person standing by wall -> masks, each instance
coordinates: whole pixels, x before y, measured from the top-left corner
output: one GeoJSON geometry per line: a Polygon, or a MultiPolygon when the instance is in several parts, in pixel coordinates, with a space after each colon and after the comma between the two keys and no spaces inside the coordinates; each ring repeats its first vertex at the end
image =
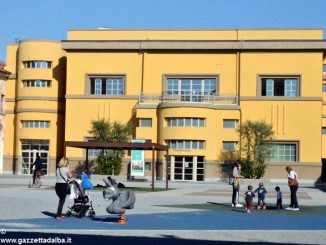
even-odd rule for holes
{"type": "Polygon", "coordinates": [[[243,177],[240,175],[241,169],[241,165],[239,160],[237,160],[234,164],[233,170],[232,173],[233,181],[232,188],[233,186],[232,199],[232,207],[243,207],[243,205],[239,203],[239,199],[240,183],[240,179],[243,177]]]}
{"type": "Polygon", "coordinates": [[[67,194],[68,184],[68,180],[72,178],[72,175],[68,167],[69,166],[69,162],[67,158],[63,157],[58,163],[58,167],[56,171],[56,182],[55,189],[56,193],[59,198],[59,201],[56,215],[56,219],[58,220],[62,220],[63,218],[62,212],[63,206],[64,205],[67,194]]]}
{"type": "Polygon", "coordinates": [[[299,208],[297,199],[298,181],[298,177],[296,172],[289,166],[288,167],[287,165],[286,170],[288,174],[288,184],[290,189],[291,195],[291,199],[290,206],[285,209],[287,210],[299,211],[299,208]]]}

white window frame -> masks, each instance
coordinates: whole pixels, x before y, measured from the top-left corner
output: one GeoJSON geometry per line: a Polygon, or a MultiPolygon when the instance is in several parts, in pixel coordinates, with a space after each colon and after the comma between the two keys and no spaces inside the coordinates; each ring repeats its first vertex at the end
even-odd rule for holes
{"type": "Polygon", "coordinates": [[[22,120],[21,122],[22,128],[50,128],[50,121],[38,120],[22,120]]]}
{"type": "Polygon", "coordinates": [[[166,140],[167,145],[172,149],[175,150],[201,150],[205,149],[205,141],[203,140],[166,140]]]}
{"type": "Polygon", "coordinates": [[[236,151],[237,142],[235,141],[222,141],[222,149],[224,152],[229,151],[236,151]],[[232,149],[229,149],[227,146],[226,148],[227,143],[228,145],[231,144],[233,145],[232,149]]]}
{"type": "Polygon", "coordinates": [[[52,63],[51,61],[39,60],[31,60],[27,61],[23,61],[23,64],[24,68],[31,69],[51,69],[52,65],[52,63]]]}
{"type": "Polygon", "coordinates": [[[121,75],[107,75],[109,76],[103,75],[98,76],[96,75],[90,75],[88,76],[89,88],[89,93],[90,95],[111,96],[120,96],[125,94],[125,76],[121,75]],[[94,84],[94,87],[92,87],[92,84],[94,84]]]}
{"type": "Polygon", "coordinates": [[[166,118],[167,126],[170,127],[201,127],[199,128],[205,127],[205,118],[201,118],[183,117],[168,117],[170,118],[166,118]]]}
{"type": "Polygon", "coordinates": [[[273,148],[276,146],[281,148],[276,150],[278,150],[278,154],[277,156],[273,156],[273,149],[272,150],[269,162],[273,163],[274,162],[297,162],[299,161],[298,156],[299,158],[299,152],[298,154],[299,148],[299,142],[273,142],[272,145],[273,148]],[[286,148],[286,146],[290,146],[291,148],[286,148]],[[294,151],[294,155],[290,153],[294,151]],[[283,153],[284,154],[279,154],[279,153],[283,153]],[[292,147],[291,146],[294,146],[294,148],[292,147]]]}
{"type": "Polygon", "coordinates": [[[196,102],[196,100],[201,99],[197,97],[200,96],[209,95],[213,96],[217,95],[218,85],[218,78],[216,77],[193,77],[189,76],[191,77],[166,77],[166,94],[168,95],[172,95],[189,96],[190,101],[192,101],[196,102]],[[200,90],[196,89],[198,80],[199,82],[200,80],[200,90]],[[215,84],[215,92],[212,88],[213,84],[215,84]],[[189,88],[185,90],[185,86],[189,88]],[[190,81],[187,84],[186,81],[190,81]]]}
{"type": "Polygon", "coordinates": [[[140,118],[139,121],[139,127],[151,128],[152,126],[152,118],[140,118]],[[150,122],[150,125],[143,122],[146,122],[144,121],[150,122]]]}
{"type": "Polygon", "coordinates": [[[260,83],[258,87],[259,91],[259,95],[265,97],[300,97],[300,86],[301,80],[300,76],[274,76],[262,75],[260,76],[259,77],[259,83],[260,83]],[[282,80],[284,88],[283,95],[275,95],[275,80],[282,80]],[[264,80],[265,82],[265,89],[263,86],[264,80]],[[265,95],[263,95],[263,90],[265,90],[265,95]]]}
{"type": "Polygon", "coordinates": [[[23,82],[23,87],[51,87],[51,81],[49,80],[35,79],[37,80],[25,80],[21,81],[23,82]]]}
{"type": "Polygon", "coordinates": [[[223,128],[228,129],[234,129],[238,126],[237,125],[238,120],[234,119],[223,119],[223,128]],[[232,127],[230,127],[227,125],[226,124],[227,122],[231,122],[233,123],[232,127]]]}

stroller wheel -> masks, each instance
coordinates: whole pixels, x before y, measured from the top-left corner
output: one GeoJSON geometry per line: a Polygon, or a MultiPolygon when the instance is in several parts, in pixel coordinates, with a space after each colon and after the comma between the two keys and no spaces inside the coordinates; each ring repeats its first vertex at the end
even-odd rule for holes
{"type": "Polygon", "coordinates": [[[68,217],[71,216],[72,212],[68,210],[66,213],[67,218],[68,217]]]}
{"type": "Polygon", "coordinates": [[[84,212],[82,211],[78,213],[77,216],[77,217],[81,217],[80,218],[85,216],[84,212]]]}
{"type": "Polygon", "coordinates": [[[88,217],[92,217],[91,218],[95,216],[95,211],[91,210],[88,212],[88,217]]]}

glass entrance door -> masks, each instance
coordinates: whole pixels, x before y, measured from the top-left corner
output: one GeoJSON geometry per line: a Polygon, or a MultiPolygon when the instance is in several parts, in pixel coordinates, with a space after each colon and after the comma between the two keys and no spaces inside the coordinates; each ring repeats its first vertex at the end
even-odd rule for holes
{"type": "Polygon", "coordinates": [[[42,163],[42,170],[44,174],[47,174],[48,172],[49,155],[48,146],[49,145],[47,140],[22,140],[22,148],[21,169],[20,173],[23,174],[28,174],[26,175],[32,174],[31,164],[36,160],[36,156],[38,155],[41,157],[42,163]]]}
{"type": "Polygon", "coordinates": [[[48,159],[48,155],[49,155],[47,151],[40,151],[32,150],[34,151],[27,150],[29,151],[22,151],[22,159],[21,170],[21,174],[32,174],[33,170],[31,168],[31,164],[36,160],[36,156],[39,154],[42,160],[42,170],[44,174],[47,174],[48,159]]]}
{"type": "Polygon", "coordinates": [[[193,180],[193,157],[191,156],[175,156],[174,167],[174,179],[177,180],[193,180]]]}
{"type": "Polygon", "coordinates": [[[193,181],[204,181],[204,162],[205,160],[203,156],[171,156],[171,165],[172,167],[171,172],[172,180],[193,181]]]}

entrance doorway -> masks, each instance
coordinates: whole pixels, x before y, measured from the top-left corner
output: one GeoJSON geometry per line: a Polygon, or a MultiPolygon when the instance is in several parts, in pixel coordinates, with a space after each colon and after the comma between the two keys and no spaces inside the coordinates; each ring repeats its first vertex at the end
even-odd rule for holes
{"type": "Polygon", "coordinates": [[[22,153],[20,173],[28,175],[32,174],[31,164],[36,160],[36,156],[38,155],[41,157],[42,163],[42,170],[44,174],[48,174],[49,152],[49,141],[45,140],[22,140],[22,153]]]}
{"type": "Polygon", "coordinates": [[[202,156],[171,156],[171,172],[172,180],[189,181],[203,181],[204,179],[204,157],[202,156]]]}

